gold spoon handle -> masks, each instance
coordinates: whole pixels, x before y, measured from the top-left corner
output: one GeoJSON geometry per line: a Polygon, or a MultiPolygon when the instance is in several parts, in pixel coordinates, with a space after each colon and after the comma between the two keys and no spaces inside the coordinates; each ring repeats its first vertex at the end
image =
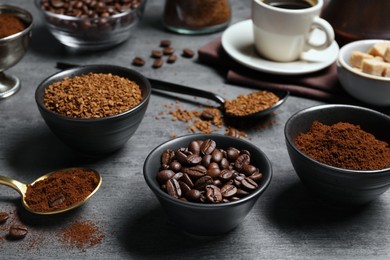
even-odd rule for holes
{"type": "Polygon", "coordinates": [[[27,185],[25,184],[10,178],[4,176],[0,176],[0,184],[2,184],[10,187],[14,189],[23,197],[25,194],[27,189],[27,185]]]}

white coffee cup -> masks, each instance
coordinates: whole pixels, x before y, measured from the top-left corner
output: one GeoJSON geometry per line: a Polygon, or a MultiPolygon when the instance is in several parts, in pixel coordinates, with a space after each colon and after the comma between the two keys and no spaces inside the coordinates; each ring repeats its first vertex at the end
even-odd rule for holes
{"type": "Polygon", "coordinates": [[[271,60],[281,62],[288,62],[300,59],[301,54],[311,49],[322,50],[327,48],[334,42],[334,31],[331,25],[326,21],[319,17],[320,12],[323,5],[323,0],[306,0],[307,3],[310,3],[309,7],[300,9],[291,9],[274,6],[270,2],[286,3],[293,4],[299,2],[306,2],[303,0],[252,0],[252,15],[254,42],[257,52],[264,57],[271,60]],[[325,40],[319,43],[314,41],[311,36],[312,32],[316,28],[324,32],[325,36],[325,40]]]}

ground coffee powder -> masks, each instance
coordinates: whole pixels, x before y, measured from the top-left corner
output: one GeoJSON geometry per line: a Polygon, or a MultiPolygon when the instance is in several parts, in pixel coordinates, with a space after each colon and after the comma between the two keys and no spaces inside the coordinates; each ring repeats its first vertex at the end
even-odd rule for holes
{"type": "Polygon", "coordinates": [[[390,148],[388,143],[376,139],[375,136],[362,130],[360,126],[345,122],[341,122],[331,125],[325,125],[318,121],[314,121],[309,132],[299,134],[295,140],[295,144],[297,148],[310,157],[325,164],[345,169],[360,170],[376,170],[390,167],[390,148]]]}
{"type": "Polygon", "coordinates": [[[74,222],[69,228],[67,228],[60,233],[60,240],[65,246],[73,248],[83,249],[89,248],[101,243],[105,236],[98,226],[92,222],[87,220],[82,220],[74,222]]]}
{"type": "Polygon", "coordinates": [[[12,14],[4,13],[0,13],[0,38],[4,38],[22,31],[26,28],[25,24],[16,16],[12,14]]]}

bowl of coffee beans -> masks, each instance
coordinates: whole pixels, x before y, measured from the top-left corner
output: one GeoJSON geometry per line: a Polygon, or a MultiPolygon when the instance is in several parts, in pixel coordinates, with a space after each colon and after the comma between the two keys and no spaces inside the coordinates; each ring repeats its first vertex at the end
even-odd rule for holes
{"type": "Polygon", "coordinates": [[[53,35],[58,40],[64,45],[77,50],[95,50],[108,48],[123,42],[130,37],[142,17],[146,4],[146,0],[109,0],[111,1],[99,0],[35,0],[36,5],[42,14],[48,29],[53,35]]]}
{"type": "Polygon", "coordinates": [[[272,166],[266,155],[256,146],[248,141],[218,134],[191,134],[172,139],[158,146],[149,154],[144,163],[143,172],[147,184],[160,202],[168,215],[179,228],[187,233],[205,236],[223,234],[233,229],[243,221],[257,201],[270,184],[272,176],[272,166]]]}
{"type": "Polygon", "coordinates": [[[390,117],[377,111],[363,107],[348,105],[337,105],[333,104],[316,106],[304,109],[291,116],[285,126],[285,136],[287,148],[293,166],[303,184],[319,198],[328,203],[345,206],[355,206],[365,204],[372,201],[390,188],[390,136],[387,130],[390,126],[390,117]]]}
{"type": "Polygon", "coordinates": [[[92,156],[102,156],[120,149],[136,131],[144,117],[151,93],[151,86],[149,82],[143,75],[131,69],[110,65],[89,65],[61,71],[50,76],[41,82],[35,93],[35,99],[39,110],[44,120],[53,133],[66,144],[81,154],[92,156]]]}

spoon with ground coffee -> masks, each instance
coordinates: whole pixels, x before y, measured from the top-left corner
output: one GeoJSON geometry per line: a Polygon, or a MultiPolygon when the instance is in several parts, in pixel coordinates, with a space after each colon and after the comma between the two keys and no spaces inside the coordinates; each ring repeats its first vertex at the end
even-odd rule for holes
{"type": "Polygon", "coordinates": [[[102,178],[98,172],[92,169],[79,167],[81,168],[67,168],[51,172],[40,177],[30,184],[25,184],[13,179],[4,176],[0,176],[0,184],[8,186],[16,190],[22,197],[22,203],[25,208],[32,213],[44,215],[48,215],[62,213],[78,207],[85,203],[89,199],[93,196],[100,187],[102,182],[102,178]]]}
{"type": "MultiPolygon", "coordinates": [[[[254,119],[268,115],[283,104],[289,96],[289,91],[279,90],[266,91],[266,90],[254,92],[248,95],[241,95],[232,100],[228,100],[212,92],[189,87],[177,84],[154,79],[148,78],[153,90],[159,90],[176,93],[199,97],[212,100],[220,104],[219,108],[227,118],[235,120],[235,119],[242,120],[254,119]]],[[[57,68],[62,70],[81,66],[79,65],[57,62],[56,67],[57,68]]]]}

